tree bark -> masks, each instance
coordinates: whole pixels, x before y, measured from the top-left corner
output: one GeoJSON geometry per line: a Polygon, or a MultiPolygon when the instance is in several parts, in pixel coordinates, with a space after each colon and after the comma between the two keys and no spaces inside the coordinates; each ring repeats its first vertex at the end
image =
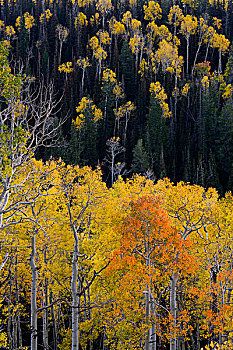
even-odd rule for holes
{"type": "Polygon", "coordinates": [[[72,350],[78,350],[79,343],[78,324],[79,319],[78,318],[78,309],[79,301],[77,284],[78,276],[77,260],[78,258],[78,246],[76,241],[73,254],[72,267],[72,279],[71,283],[72,301],[72,350]]]}
{"type": "MultiPolygon", "coordinates": [[[[173,275],[171,279],[170,288],[170,310],[174,320],[174,326],[176,326],[177,311],[176,298],[176,291],[177,277],[175,273],[173,273],[173,275]]],[[[170,350],[176,350],[176,344],[177,340],[173,330],[172,333],[170,341],[170,350]]]]}
{"type": "Polygon", "coordinates": [[[37,329],[37,271],[35,263],[36,245],[36,240],[35,231],[31,239],[31,248],[30,263],[32,275],[31,288],[31,350],[37,350],[37,336],[38,338],[37,329]]]}

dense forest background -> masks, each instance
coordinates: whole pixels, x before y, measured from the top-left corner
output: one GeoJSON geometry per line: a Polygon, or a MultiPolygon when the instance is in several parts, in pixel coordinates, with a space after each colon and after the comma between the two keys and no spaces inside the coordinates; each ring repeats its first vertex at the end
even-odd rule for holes
{"type": "Polygon", "coordinates": [[[231,192],[233,181],[233,51],[231,44],[233,33],[233,2],[227,0],[211,1],[70,0],[52,1],[0,0],[0,273],[0,349],[60,350],[197,350],[232,350],[233,338],[233,197],[231,192]]]}
{"type": "Polygon", "coordinates": [[[60,129],[58,138],[54,147],[40,148],[37,154],[38,158],[47,159],[51,156],[57,158],[61,157],[66,163],[95,166],[101,165],[105,180],[111,185],[112,171],[115,180],[120,172],[125,176],[130,176],[135,172],[146,174],[156,179],[166,176],[177,182],[181,179],[205,186],[214,186],[222,193],[232,187],[233,165],[232,139],[233,131],[232,112],[232,61],[231,40],[233,33],[233,5],[231,1],[163,1],[153,2],[132,0],[106,1],[20,1],[1,1],[1,36],[9,42],[12,65],[21,61],[23,72],[34,77],[37,85],[42,81],[52,81],[58,97],[62,97],[60,108],[54,115],[54,124],[65,117],[66,121],[60,129]],[[101,115],[96,118],[88,111],[90,100],[100,111],[101,115]],[[118,149],[113,168],[110,154],[114,144],[118,149]],[[82,123],[78,126],[73,123],[80,113],[83,117],[82,123]]]}

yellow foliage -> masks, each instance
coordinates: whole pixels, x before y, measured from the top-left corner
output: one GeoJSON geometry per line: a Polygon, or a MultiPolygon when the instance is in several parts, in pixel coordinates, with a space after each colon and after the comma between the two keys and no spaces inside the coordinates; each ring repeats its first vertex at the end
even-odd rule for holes
{"type": "Polygon", "coordinates": [[[156,33],[159,37],[161,41],[162,40],[171,41],[172,39],[172,35],[169,30],[165,25],[160,25],[162,26],[157,27],[156,33]]]}
{"type": "Polygon", "coordinates": [[[183,57],[178,55],[178,48],[174,45],[173,44],[166,41],[167,40],[163,40],[159,43],[159,47],[156,53],[156,58],[157,60],[162,66],[163,71],[167,71],[171,73],[176,73],[178,77],[181,73],[181,69],[183,64],[183,57]]]}
{"type": "Polygon", "coordinates": [[[209,88],[209,80],[208,76],[204,76],[201,81],[202,86],[204,91],[207,91],[209,88]]]}
{"type": "Polygon", "coordinates": [[[113,92],[117,99],[123,98],[124,97],[124,93],[122,88],[121,85],[116,83],[116,84],[113,89],[113,92]]]}
{"type": "Polygon", "coordinates": [[[191,34],[195,34],[198,24],[197,18],[195,16],[187,15],[183,18],[183,19],[181,23],[181,32],[185,37],[188,41],[191,34]]]}
{"type": "Polygon", "coordinates": [[[111,39],[108,33],[109,32],[103,31],[98,31],[97,36],[98,36],[100,41],[100,45],[109,45],[111,43],[111,39]]]}
{"type": "Polygon", "coordinates": [[[0,332],[0,347],[5,349],[9,349],[8,344],[7,334],[4,332],[0,332]]]}
{"type": "Polygon", "coordinates": [[[78,130],[83,127],[84,123],[86,118],[91,118],[95,123],[102,119],[102,113],[100,109],[96,107],[92,100],[86,97],[83,97],[75,111],[79,114],[78,115],[74,123],[77,129],[78,130]]]}
{"type": "Polygon", "coordinates": [[[99,11],[103,14],[107,14],[112,9],[112,5],[111,0],[97,0],[97,2],[96,6],[99,11]]]}
{"type": "Polygon", "coordinates": [[[88,24],[87,17],[83,12],[79,12],[79,15],[78,20],[79,26],[84,27],[82,26],[87,26],[88,24]]]}
{"type": "Polygon", "coordinates": [[[167,103],[164,101],[167,99],[167,95],[164,90],[164,89],[159,82],[155,82],[157,83],[151,83],[150,86],[150,93],[154,95],[154,97],[158,102],[162,110],[163,116],[164,118],[171,117],[171,112],[169,111],[169,107],[167,103]]]}
{"type": "Polygon", "coordinates": [[[162,15],[162,11],[160,6],[157,2],[153,1],[149,1],[148,3],[148,7],[147,5],[143,5],[144,13],[144,19],[147,20],[155,21],[157,19],[161,19],[162,15]]]}
{"type": "Polygon", "coordinates": [[[115,84],[117,82],[116,79],[116,75],[111,69],[107,69],[103,71],[103,76],[102,78],[103,82],[110,83],[108,82],[113,83],[115,84]]]}
{"type": "Polygon", "coordinates": [[[228,99],[232,97],[233,88],[231,84],[228,84],[226,87],[224,92],[222,96],[224,99],[228,99]]]}
{"type": "Polygon", "coordinates": [[[21,18],[19,15],[16,20],[16,23],[15,25],[20,31],[21,27],[21,18]]]}
{"type": "Polygon", "coordinates": [[[49,20],[52,16],[52,14],[50,10],[51,9],[48,9],[44,12],[46,13],[41,14],[39,19],[40,23],[44,23],[49,21],[49,20]]]}
{"type": "Polygon", "coordinates": [[[4,21],[0,20],[0,31],[3,31],[5,27],[5,25],[4,21]]]}
{"type": "Polygon", "coordinates": [[[184,96],[187,96],[188,92],[190,88],[190,84],[188,83],[186,83],[183,88],[181,93],[183,97],[184,96]]]}
{"type": "Polygon", "coordinates": [[[140,68],[138,72],[141,76],[142,78],[145,74],[145,73],[148,69],[148,64],[144,58],[143,58],[139,66],[140,68]]]}
{"type": "Polygon", "coordinates": [[[59,72],[71,73],[73,70],[72,66],[72,62],[68,62],[61,64],[58,68],[59,72]]]}
{"type": "Polygon", "coordinates": [[[124,13],[123,16],[122,23],[126,25],[126,26],[128,30],[132,19],[132,15],[130,11],[128,11],[124,13]]]}
{"type": "Polygon", "coordinates": [[[34,17],[27,12],[24,15],[25,29],[29,31],[30,31],[33,26],[35,26],[35,21],[34,17]]]}
{"type": "Polygon", "coordinates": [[[85,69],[90,66],[90,63],[88,57],[86,58],[80,58],[77,60],[77,64],[80,68],[85,69]]]}
{"type": "Polygon", "coordinates": [[[130,101],[129,101],[124,105],[119,107],[118,111],[117,112],[117,119],[120,118],[122,118],[127,115],[129,116],[135,109],[135,108],[134,104],[130,101]]]}
{"type": "Polygon", "coordinates": [[[61,42],[65,42],[68,36],[69,32],[69,30],[65,27],[59,24],[56,27],[56,31],[58,35],[58,37],[61,42]]]}
{"type": "Polygon", "coordinates": [[[131,31],[133,32],[131,33],[139,33],[141,28],[141,21],[140,21],[136,19],[132,19],[130,23],[130,27],[129,25],[131,31]]]}
{"type": "Polygon", "coordinates": [[[9,38],[15,34],[15,31],[13,27],[11,26],[6,26],[5,29],[7,37],[9,37],[9,38]]]}
{"type": "Polygon", "coordinates": [[[99,45],[99,41],[97,37],[95,36],[93,37],[89,40],[89,44],[93,51],[96,51],[98,49],[99,45]]]}
{"type": "Polygon", "coordinates": [[[228,49],[230,45],[230,41],[222,34],[218,34],[215,32],[212,37],[210,43],[211,46],[218,49],[222,54],[225,54],[228,49]]]}
{"type": "Polygon", "coordinates": [[[93,27],[94,25],[98,26],[100,22],[99,15],[99,14],[97,11],[90,19],[90,23],[93,27]]]}
{"type": "MultiPolygon", "coordinates": [[[[94,2],[92,1],[94,0],[78,0],[78,6],[80,7],[84,7],[89,5],[94,2]]],[[[72,3],[75,4],[76,0],[72,0],[72,3]]]]}
{"type": "Polygon", "coordinates": [[[217,29],[220,29],[222,25],[222,23],[221,19],[216,18],[218,17],[213,17],[213,26],[217,27],[217,29]]]}
{"type": "Polygon", "coordinates": [[[121,35],[125,33],[125,27],[123,23],[119,22],[114,18],[116,17],[112,17],[109,22],[109,28],[111,32],[112,33],[116,35],[121,35]]]}
{"type": "Polygon", "coordinates": [[[168,16],[169,25],[170,23],[171,25],[174,19],[174,26],[178,26],[183,19],[184,17],[182,10],[178,5],[173,5],[170,9],[168,16]]]}
{"type": "Polygon", "coordinates": [[[144,44],[144,38],[143,36],[138,34],[134,34],[133,38],[131,38],[129,42],[129,46],[132,52],[132,53],[137,54],[140,49],[143,48],[144,44]]]}

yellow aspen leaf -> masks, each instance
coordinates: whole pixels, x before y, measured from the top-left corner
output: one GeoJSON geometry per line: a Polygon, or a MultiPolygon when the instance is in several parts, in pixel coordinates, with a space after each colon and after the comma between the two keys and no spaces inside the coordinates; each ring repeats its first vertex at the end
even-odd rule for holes
{"type": "Polygon", "coordinates": [[[71,73],[73,71],[72,62],[68,62],[61,64],[58,68],[59,72],[71,73]]]}
{"type": "Polygon", "coordinates": [[[147,5],[143,5],[144,13],[144,19],[147,20],[155,21],[157,19],[161,19],[162,15],[162,10],[159,4],[160,3],[158,3],[154,1],[149,1],[148,3],[148,7],[147,5]]]}

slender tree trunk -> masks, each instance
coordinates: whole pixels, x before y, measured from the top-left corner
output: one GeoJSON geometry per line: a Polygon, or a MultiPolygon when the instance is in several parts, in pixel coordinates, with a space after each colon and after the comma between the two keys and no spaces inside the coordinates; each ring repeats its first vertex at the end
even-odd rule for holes
{"type": "Polygon", "coordinates": [[[218,70],[218,74],[221,74],[222,72],[222,59],[221,58],[222,54],[220,49],[219,51],[219,61],[218,70]]]}
{"type": "Polygon", "coordinates": [[[9,350],[13,350],[13,346],[12,331],[12,318],[11,307],[11,303],[12,285],[12,275],[11,270],[9,271],[10,275],[9,288],[9,293],[7,301],[8,305],[8,311],[7,328],[8,342],[9,350]]]}
{"type": "MultiPolygon", "coordinates": [[[[177,277],[175,273],[173,273],[173,275],[171,279],[170,288],[170,310],[174,320],[174,326],[176,326],[177,311],[176,298],[176,293],[177,277]]],[[[172,335],[170,341],[170,350],[176,350],[176,346],[177,340],[175,335],[172,335]]],[[[172,334],[174,333],[172,330],[172,334]]]]}
{"type": "Polygon", "coordinates": [[[31,240],[31,248],[30,263],[32,275],[31,288],[31,350],[37,350],[37,335],[38,337],[37,330],[37,271],[35,263],[36,245],[36,236],[34,231],[32,239],[31,240]]]}
{"type": "MultiPolygon", "coordinates": [[[[156,350],[156,327],[155,323],[153,323],[151,329],[151,333],[150,337],[151,341],[151,350],[156,350]]],[[[151,310],[151,314],[155,316],[153,317],[157,316],[155,314],[155,305],[154,298],[150,290],[150,296],[151,310]]]]}
{"type": "MultiPolygon", "coordinates": [[[[52,304],[51,311],[51,315],[53,326],[53,349],[56,350],[57,350],[57,325],[55,315],[54,308],[52,304]]],[[[49,298],[50,305],[53,301],[53,294],[51,290],[49,298]]]]}
{"type": "Polygon", "coordinates": [[[79,343],[78,324],[79,319],[78,318],[78,307],[79,303],[78,292],[77,284],[78,280],[78,269],[77,265],[78,253],[78,246],[76,242],[73,254],[72,267],[72,279],[71,283],[72,301],[72,350],[78,350],[79,343]]]}
{"type": "MultiPolygon", "coordinates": [[[[48,337],[48,309],[44,309],[43,312],[43,342],[44,350],[49,350],[48,337]]],[[[48,305],[48,282],[46,277],[45,279],[45,285],[43,286],[44,288],[44,299],[42,304],[44,308],[45,307],[48,305]]]]}
{"type": "Polygon", "coordinates": [[[111,165],[111,186],[113,186],[114,178],[114,168],[115,156],[114,151],[112,148],[112,152],[111,165]]]}
{"type": "Polygon", "coordinates": [[[201,46],[202,42],[202,39],[200,39],[197,51],[196,52],[195,58],[194,61],[192,70],[191,75],[192,78],[193,76],[193,75],[197,59],[201,46]]]}
{"type": "Polygon", "coordinates": [[[187,49],[186,57],[187,55],[186,69],[186,73],[188,76],[189,66],[189,40],[187,40],[187,44],[186,51],[187,49]]]}
{"type": "MultiPolygon", "coordinates": [[[[22,347],[22,335],[20,317],[20,309],[18,309],[16,315],[16,338],[18,341],[18,343],[16,347],[22,347]]],[[[16,306],[19,304],[20,300],[19,292],[18,279],[18,258],[16,254],[15,267],[15,292],[16,306]]]]}
{"type": "Polygon", "coordinates": [[[205,56],[205,60],[203,61],[207,61],[208,54],[210,43],[210,42],[209,40],[207,47],[205,56]]]}
{"type": "Polygon", "coordinates": [[[85,69],[83,69],[82,77],[81,90],[81,95],[80,93],[81,97],[80,95],[81,99],[83,96],[84,82],[85,74],[85,69]]]}

